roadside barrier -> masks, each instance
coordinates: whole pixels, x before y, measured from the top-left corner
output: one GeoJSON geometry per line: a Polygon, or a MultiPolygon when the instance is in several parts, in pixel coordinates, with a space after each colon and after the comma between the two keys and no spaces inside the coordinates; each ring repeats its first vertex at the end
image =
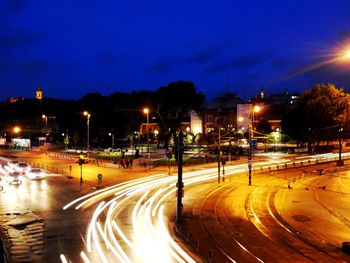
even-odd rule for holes
{"type": "MultiPolygon", "coordinates": [[[[327,157],[329,158],[324,158],[312,159],[296,162],[295,161],[291,162],[281,163],[275,165],[263,166],[253,166],[252,171],[255,173],[262,173],[266,172],[270,173],[274,171],[278,171],[287,169],[296,168],[300,168],[315,165],[324,164],[332,162],[338,161],[338,157],[327,157]]],[[[316,170],[319,175],[325,174],[323,169],[318,169],[316,170]]],[[[350,156],[343,156],[342,160],[345,160],[350,159],[350,156]]]]}

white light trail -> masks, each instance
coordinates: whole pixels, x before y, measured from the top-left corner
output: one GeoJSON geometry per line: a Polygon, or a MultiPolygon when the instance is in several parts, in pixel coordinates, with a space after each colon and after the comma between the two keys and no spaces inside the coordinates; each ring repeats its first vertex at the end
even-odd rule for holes
{"type": "MultiPolygon", "coordinates": [[[[182,262],[195,262],[172,238],[165,221],[166,217],[164,214],[166,202],[174,195],[175,197],[177,177],[160,174],[150,176],[125,182],[103,189],[94,192],[78,198],[63,207],[64,210],[68,209],[73,206],[78,210],[83,207],[91,206],[99,202],[98,206],[94,209],[86,234],[86,248],[89,253],[93,253],[90,257],[98,257],[99,261],[107,263],[113,258],[119,262],[123,262],[130,263],[135,261],[140,262],[167,262],[171,261],[182,262]]],[[[183,175],[183,181],[186,188],[190,185],[211,180],[216,180],[217,176],[217,168],[209,169],[185,173],[183,175]]],[[[235,174],[247,171],[247,164],[242,164],[238,165],[225,167],[226,177],[235,174]]],[[[91,262],[83,250],[80,255],[85,263],[91,262]]],[[[255,162],[257,167],[263,163],[255,162]]]]}

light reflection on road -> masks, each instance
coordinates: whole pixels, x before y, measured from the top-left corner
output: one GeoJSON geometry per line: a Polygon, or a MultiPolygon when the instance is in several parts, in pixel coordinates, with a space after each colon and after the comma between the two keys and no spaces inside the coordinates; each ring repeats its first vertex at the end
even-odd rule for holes
{"type": "MultiPolygon", "coordinates": [[[[169,231],[169,220],[165,211],[168,200],[173,196],[175,200],[176,183],[177,177],[171,177],[161,174],[139,179],[116,185],[79,198],[66,205],[63,209],[83,209],[95,203],[100,202],[92,216],[86,235],[86,251],[81,254],[84,261],[88,260],[94,262],[99,259],[102,262],[112,262],[116,260],[123,262],[195,262],[173,239],[169,231]],[[125,214],[131,215],[125,220],[125,214]],[[128,211],[132,203],[132,210],[128,211]],[[127,231],[131,227],[132,231],[127,231]]],[[[184,183],[186,186],[203,181],[216,179],[217,175],[217,168],[203,170],[184,174],[184,183]]],[[[232,167],[227,167],[226,172],[227,177],[231,174],[246,171],[246,164],[232,167]]]]}
{"type": "MultiPolygon", "coordinates": [[[[91,218],[86,235],[86,250],[80,253],[83,262],[112,262],[116,261],[123,262],[196,262],[193,258],[174,241],[169,231],[171,221],[168,217],[169,213],[166,209],[169,204],[174,208],[174,202],[167,202],[171,198],[175,201],[176,183],[177,177],[159,174],[118,184],[81,197],[64,206],[63,209],[77,209],[83,213],[85,208],[98,204],[91,218]]],[[[185,187],[209,180],[217,180],[217,167],[194,172],[184,173],[183,178],[185,187]]],[[[242,164],[233,166],[226,166],[225,172],[227,176],[247,171],[247,164],[242,164]]],[[[271,162],[256,162],[254,167],[261,167],[267,165],[276,164],[276,160],[271,162]]],[[[318,158],[314,154],[313,159],[318,158]]]]}

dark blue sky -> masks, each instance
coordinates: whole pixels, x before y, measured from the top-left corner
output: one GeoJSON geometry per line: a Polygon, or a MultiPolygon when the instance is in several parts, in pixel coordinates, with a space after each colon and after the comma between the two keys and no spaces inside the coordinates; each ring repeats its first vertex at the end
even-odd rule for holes
{"type": "Polygon", "coordinates": [[[181,80],[191,80],[209,98],[231,91],[244,98],[254,96],[263,86],[267,95],[288,89],[291,93],[300,92],[318,82],[332,82],[350,91],[350,65],[341,65],[329,63],[313,68],[315,64],[328,60],[332,50],[350,35],[350,0],[327,1],[313,0],[268,1],[254,0],[241,1],[225,0],[206,1],[200,0],[181,0],[175,1],[153,0],[130,0],[126,1],[110,0],[62,0],[58,1],[36,0],[0,0],[0,100],[17,96],[32,97],[39,83],[45,96],[59,98],[79,98],[89,92],[99,92],[105,96],[118,91],[153,90],[172,81],[181,80]],[[312,67],[309,71],[303,70],[312,67]]]}

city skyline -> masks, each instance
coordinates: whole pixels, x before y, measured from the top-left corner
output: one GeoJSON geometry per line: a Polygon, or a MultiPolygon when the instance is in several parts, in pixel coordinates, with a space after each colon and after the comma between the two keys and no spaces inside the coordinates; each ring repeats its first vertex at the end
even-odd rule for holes
{"type": "Polygon", "coordinates": [[[0,84],[2,91],[0,99],[5,100],[11,97],[32,97],[39,84],[43,88],[44,97],[78,99],[89,92],[98,92],[104,95],[109,95],[115,92],[127,92],[143,90],[155,90],[172,82],[182,80],[194,82],[198,90],[204,93],[209,100],[229,91],[244,99],[254,97],[263,86],[267,95],[281,93],[287,88],[290,93],[301,92],[315,84],[331,82],[349,92],[350,80],[350,66],[333,62],[332,57],[339,45],[345,45],[349,35],[349,22],[347,14],[350,4],[347,0],[327,3],[317,1],[282,3],[277,1],[241,3],[234,3],[230,1],[209,1],[204,3],[199,1],[168,3],[153,1],[146,3],[137,0],[126,3],[89,1],[82,1],[53,3],[40,1],[13,0],[0,3],[0,57],[0,84]]]}

